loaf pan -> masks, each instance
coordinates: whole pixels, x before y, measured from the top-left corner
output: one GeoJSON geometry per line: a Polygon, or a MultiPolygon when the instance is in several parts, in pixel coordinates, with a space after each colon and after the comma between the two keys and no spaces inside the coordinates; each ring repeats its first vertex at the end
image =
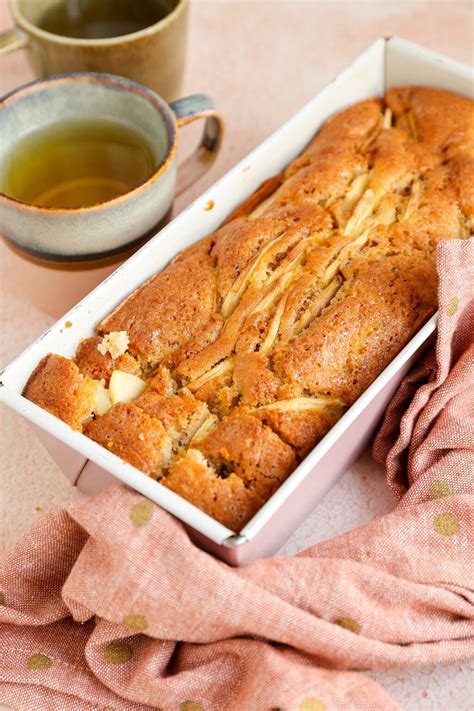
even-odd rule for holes
{"type": "Polygon", "coordinates": [[[117,479],[160,505],[183,522],[198,545],[234,566],[274,553],[298,526],[365,448],[391,397],[403,377],[432,339],[436,326],[436,316],[431,318],[301,463],[249,523],[239,532],[231,531],[182,498],[20,395],[29,376],[43,356],[52,352],[71,358],[79,341],[93,335],[94,327],[132,291],[154,273],[163,268],[180,251],[217,228],[233,210],[267,178],[278,173],[301,152],[321,125],[333,114],[365,98],[382,95],[389,86],[416,84],[443,88],[465,95],[472,94],[471,72],[468,67],[397,37],[377,39],[344,71],[272,135],[178,216],[28,348],[0,374],[0,399],[35,426],[38,436],[69,479],[87,494],[97,492],[117,479]]]}

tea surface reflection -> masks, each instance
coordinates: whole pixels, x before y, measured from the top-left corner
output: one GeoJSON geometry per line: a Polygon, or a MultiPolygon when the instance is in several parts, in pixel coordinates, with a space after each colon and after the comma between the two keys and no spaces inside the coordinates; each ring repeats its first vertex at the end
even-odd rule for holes
{"type": "Polygon", "coordinates": [[[15,144],[6,158],[3,172],[2,191],[18,200],[42,207],[61,208],[79,208],[107,201],[125,193],[142,183],[152,174],[159,160],[141,134],[123,124],[106,119],[90,118],[49,124],[28,133],[15,144]]]}

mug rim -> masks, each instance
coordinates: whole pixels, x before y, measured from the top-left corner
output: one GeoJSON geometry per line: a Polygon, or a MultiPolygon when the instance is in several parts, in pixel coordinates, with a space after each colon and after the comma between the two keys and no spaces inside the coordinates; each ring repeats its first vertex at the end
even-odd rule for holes
{"type": "Polygon", "coordinates": [[[9,0],[9,6],[15,23],[22,29],[29,33],[45,40],[59,44],[73,46],[97,47],[102,46],[113,46],[151,36],[157,31],[162,29],[173,22],[185,9],[189,5],[189,0],[178,0],[176,7],[164,17],[153,24],[135,32],[107,38],[93,38],[93,39],[69,37],[46,31],[36,25],[26,18],[19,8],[19,0],[9,0]]]}
{"type": "Polygon", "coordinates": [[[6,202],[22,208],[52,214],[56,213],[73,214],[100,210],[115,204],[119,204],[138,194],[155,182],[167,169],[175,156],[177,144],[177,120],[171,108],[157,93],[129,79],[112,74],[93,72],[79,72],[73,73],[57,74],[47,78],[34,80],[15,88],[0,98],[0,119],[2,109],[14,102],[22,99],[22,94],[27,94],[35,91],[50,84],[72,83],[76,80],[83,81],[92,84],[114,85],[123,91],[129,91],[138,95],[147,100],[160,115],[166,128],[166,148],[162,157],[153,171],[146,179],[126,192],[116,197],[89,205],[81,207],[68,207],[41,206],[21,200],[7,194],[0,190],[0,202],[6,202]]]}

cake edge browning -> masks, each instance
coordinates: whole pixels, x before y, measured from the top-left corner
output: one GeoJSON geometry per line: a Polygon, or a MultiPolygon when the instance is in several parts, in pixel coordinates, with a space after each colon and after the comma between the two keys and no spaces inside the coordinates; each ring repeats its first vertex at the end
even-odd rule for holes
{"type": "Polygon", "coordinates": [[[96,385],[88,376],[83,376],[75,363],[71,360],[55,354],[48,354],[40,362],[30,376],[23,390],[23,396],[35,403],[51,414],[62,420],[76,430],[82,431],[83,426],[92,418],[95,407],[96,385]]]}

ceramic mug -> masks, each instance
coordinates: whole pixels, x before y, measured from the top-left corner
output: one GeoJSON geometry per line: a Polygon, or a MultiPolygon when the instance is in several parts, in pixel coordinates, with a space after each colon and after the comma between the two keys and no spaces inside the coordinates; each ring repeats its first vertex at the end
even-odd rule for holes
{"type": "Polygon", "coordinates": [[[104,202],[80,208],[43,207],[17,200],[6,193],[0,172],[0,233],[22,251],[37,258],[59,262],[86,262],[108,258],[135,247],[157,230],[170,211],[176,190],[177,165],[176,152],[179,127],[201,118],[206,122],[200,146],[179,168],[179,190],[184,189],[209,168],[219,149],[222,132],[222,119],[214,109],[212,100],[203,95],[194,95],[168,104],[155,93],[131,81],[112,75],[86,73],[59,76],[26,84],[3,97],[0,104],[0,164],[4,164],[13,145],[27,132],[51,122],[97,118],[119,121],[141,134],[155,153],[156,165],[153,173],[141,184],[119,196],[104,202]]]}
{"type": "Polygon", "coordinates": [[[73,72],[103,72],[125,76],[152,89],[169,101],[179,97],[185,61],[187,30],[188,0],[169,0],[171,12],[158,22],[142,30],[126,35],[101,39],[82,39],[53,34],[38,27],[38,23],[42,17],[59,0],[9,0],[10,8],[15,24],[14,28],[0,34],[0,53],[26,48],[34,71],[40,77],[73,72]]]}
{"type": "MultiPolygon", "coordinates": [[[[131,81],[116,76],[96,74],[75,74],[36,81],[19,88],[4,97],[0,103],[0,165],[20,134],[53,119],[89,117],[99,114],[103,118],[120,119],[142,133],[148,144],[159,151],[159,162],[153,174],[142,184],[117,198],[93,206],[67,209],[44,208],[22,202],[0,192],[0,231],[9,249],[3,250],[2,259],[22,300],[26,297],[42,311],[56,317],[65,312],[108,275],[169,218],[174,196],[193,182],[210,167],[218,153],[222,134],[222,119],[207,96],[197,95],[177,100],[169,105],[155,93],[131,81]],[[175,159],[179,128],[198,119],[205,119],[205,126],[200,146],[178,167],[175,159]]],[[[0,170],[0,191],[2,174],[0,170]]]]}

